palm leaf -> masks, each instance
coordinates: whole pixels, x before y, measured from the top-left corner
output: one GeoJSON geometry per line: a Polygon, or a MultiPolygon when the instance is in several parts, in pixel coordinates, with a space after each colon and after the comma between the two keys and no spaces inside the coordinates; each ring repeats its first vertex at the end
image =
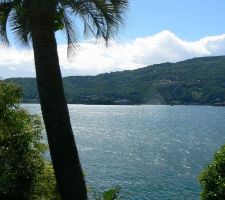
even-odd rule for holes
{"type": "Polygon", "coordinates": [[[125,10],[126,10],[128,5],[126,0],[110,0],[112,1],[106,0],[86,0],[81,1],[73,0],[63,0],[62,2],[66,5],[70,7],[70,8],[76,16],[80,17],[84,24],[84,29],[85,33],[91,32],[96,38],[98,38],[102,37],[107,42],[109,38],[113,37],[117,33],[119,25],[122,23],[123,19],[123,14],[125,10]]]}
{"type": "Polygon", "coordinates": [[[25,46],[29,47],[29,43],[31,40],[31,31],[29,25],[29,21],[28,16],[26,10],[22,7],[17,6],[13,13],[12,14],[9,21],[10,21],[11,28],[14,35],[15,35],[15,39],[17,40],[18,44],[22,45],[20,46],[25,46]]]}
{"type": "Polygon", "coordinates": [[[7,22],[10,15],[10,13],[13,7],[13,4],[8,2],[5,2],[1,1],[0,4],[0,43],[4,44],[5,45],[9,45],[9,43],[7,33],[7,22]]]}
{"type": "Polygon", "coordinates": [[[74,53],[75,52],[78,45],[78,41],[77,36],[78,35],[77,31],[74,26],[73,23],[73,21],[69,15],[66,10],[63,13],[63,18],[64,30],[66,34],[67,40],[67,56],[70,57],[71,57],[72,53],[74,53]]]}
{"type": "Polygon", "coordinates": [[[78,34],[73,21],[74,16],[80,18],[83,23],[84,27],[84,34],[87,35],[90,33],[97,38],[103,38],[108,44],[108,40],[116,35],[119,27],[123,24],[124,19],[124,15],[128,7],[128,0],[53,0],[49,1],[43,0],[31,0],[27,1],[19,0],[0,0],[0,42],[7,45],[9,43],[7,35],[7,22],[9,19],[11,30],[15,35],[18,43],[23,46],[28,46],[31,39],[31,30],[30,25],[29,12],[46,12],[50,15],[54,17],[55,12],[55,22],[57,26],[56,30],[63,29],[66,34],[67,39],[68,51],[68,58],[71,53],[75,51],[77,44],[78,39],[78,34]],[[62,15],[58,16],[59,12],[62,11],[62,15]]]}

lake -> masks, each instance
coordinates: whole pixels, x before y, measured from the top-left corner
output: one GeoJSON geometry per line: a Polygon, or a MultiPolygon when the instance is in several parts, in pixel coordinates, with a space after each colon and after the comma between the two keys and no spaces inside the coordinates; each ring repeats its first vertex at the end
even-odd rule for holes
{"type": "MultiPolygon", "coordinates": [[[[126,195],[128,200],[195,200],[199,199],[200,187],[198,181],[198,176],[201,171],[212,159],[214,154],[225,141],[225,107],[201,106],[163,106],[159,105],[153,106],[117,106],[83,105],[69,105],[71,120],[78,147],[83,168],[86,174],[86,179],[89,185],[97,191],[101,191],[119,184],[122,188],[121,193],[126,195]]],[[[33,113],[40,114],[40,109],[39,105],[26,104],[23,106],[33,113]]]]}

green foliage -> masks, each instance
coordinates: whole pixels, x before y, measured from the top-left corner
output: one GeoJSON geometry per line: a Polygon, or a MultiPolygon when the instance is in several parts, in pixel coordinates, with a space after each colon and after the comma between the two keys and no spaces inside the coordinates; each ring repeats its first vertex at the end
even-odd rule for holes
{"type": "Polygon", "coordinates": [[[21,108],[19,104],[21,96],[21,91],[19,87],[12,84],[7,84],[1,81],[0,82],[0,155],[0,199],[14,200],[49,199],[56,199],[57,194],[56,187],[56,183],[51,164],[45,161],[43,155],[47,147],[41,143],[41,132],[42,128],[40,119],[36,116],[29,115],[25,110],[21,108]]]}
{"type": "MultiPolygon", "coordinates": [[[[220,56],[218,57],[213,57],[197,58],[176,63],[165,63],[151,66],[131,71],[116,72],[103,74],[96,76],[85,76],[67,77],[63,79],[67,101],[70,103],[95,104],[115,104],[115,101],[121,99],[127,99],[132,104],[189,104],[212,105],[225,102],[225,56],[220,56]]],[[[34,102],[38,99],[36,83],[35,79],[27,78],[20,78],[16,79],[10,79],[7,81],[12,81],[21,85],[23,89],[25,102],[34,102]]]]}
{"type": "Polygon", "coordinates": [[[98,200],[120,200],[125,199],[120,193],[121,188],[118,186],[114,186],[116,187],[110,188],[110,189],[105,191],[101,194],[97,194],[92,191],[93,190],[89,191],[91,196],[91,199],[98,200]]]}
{"type": "Polygon", "coordinates": [[[34,188],[32,196],[32,200],[61,200],[61,198],[57,189],[56,185],[56,181],[52,164],[47,161],[44,161],[45,165],[45,166],[42,171],[37,177],[36,180],[36,184],[34,188]]]}
{"type": "Polygon", "coordinates": [[[118,200],[122,199],[120,196],[120,192],[119,194],[120,190],[120,187],[115,187],[109,190],[104,192],[103,195],[103,200],[118,200]]]}
{"type": "Polygon", "coordinates": [[[225,200],[225,145],[221,147],[219,151],[215,154],[214,159],[210,165],[201,173],[200,178],[200,182],[202,187],[201,198],[203,200],[225,200]]]}

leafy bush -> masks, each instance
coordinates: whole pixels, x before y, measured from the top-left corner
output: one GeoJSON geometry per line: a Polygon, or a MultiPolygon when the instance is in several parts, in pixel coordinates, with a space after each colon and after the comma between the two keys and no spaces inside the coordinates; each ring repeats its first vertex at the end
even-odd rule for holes
{"type": "Polygon", "coordinates": [[[221,147],[219,151],[215,154],[213,162],[201,173],[200,178],[200,182],[202,187],[201,198],[203,200],[225,200],[225,145],[221,147]]]}
{"type": "Polygon", "coordinates": [[[121,196],[120,191],[121,188],[119,186],[115,186],[115,187],[109,189],[100,194],[96,193],[91,190],[89,191],[91,198],[89,199],[100,200],[120,200],[125,199],[125,198],[121,196]]]}
{"type": "Polygon", "coordinates": [[[39,141],[42,139],[41,132],[42,128],[40,119],[36,116],[29,115],[19,104],[21,96],[21,89],[12,84],[7,84],[1,81],[0,82],[0,164],[0,199],[7,200],[26,200],[47,199],[49,200],[58,198],[58,194],[56,188],[56,182],[51,164],[44,160],[43,154],[47,147],[39,141]]]}

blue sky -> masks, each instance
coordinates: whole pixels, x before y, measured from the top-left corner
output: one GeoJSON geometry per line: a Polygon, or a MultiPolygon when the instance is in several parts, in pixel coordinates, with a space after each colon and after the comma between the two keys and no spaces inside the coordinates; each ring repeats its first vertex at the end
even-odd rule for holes
{"type": "MultiPolygon", "coordinates": [[[[225,1],[223,0],[155,0],[130,0],[130,4],[125,25],[121,30],[118,36],[117,40],[125,41],[134,39],[138,37],[144,37],[155,34],[164,30],[169,30],[174,33],[179,37],[185,40],[190,41],[194,41],[206,36],[217,35],[225,33],[225,1]]],[[[57,37],[62,44],[64,41],[62,37],[57,37]]]]}
{"type": "Polygon", "coordinates": [[[126,27],[122,35],[125,38],[133,39],[137,37],[141,37],[151,35],[159,32],[163,30],[169,30],[171,31],[181,38],[189,41],[193,41],[209,35],[217,35],[225,33],[225,1],[223,0],[157,0],[130,0],[130,10],[128,14],[128,18],[126,27]]]}
{"type": "MultiPolygon", "coordinates": [[[[118,37],[112,40],[110,47],[106,49],[103,45],[96,45],[93,41],[81,39],[79,52],[75,56],[72,62],[68,62],[66,55],[66,49],[65,40],[62,34],[57,34],[59,55],[62,72],[64,76],[73,75],[94,75],[107,72],[134,69],[157,63],[168,62],[175,62],[195,57],[225,55],[225,0],[130,0],[130,6],[124,26],[120,31],[118,37]]],[[[0,77],[35,76],[32,51],[17,49],[13,45],[7,51],[0,49],[0,77]]]]}

